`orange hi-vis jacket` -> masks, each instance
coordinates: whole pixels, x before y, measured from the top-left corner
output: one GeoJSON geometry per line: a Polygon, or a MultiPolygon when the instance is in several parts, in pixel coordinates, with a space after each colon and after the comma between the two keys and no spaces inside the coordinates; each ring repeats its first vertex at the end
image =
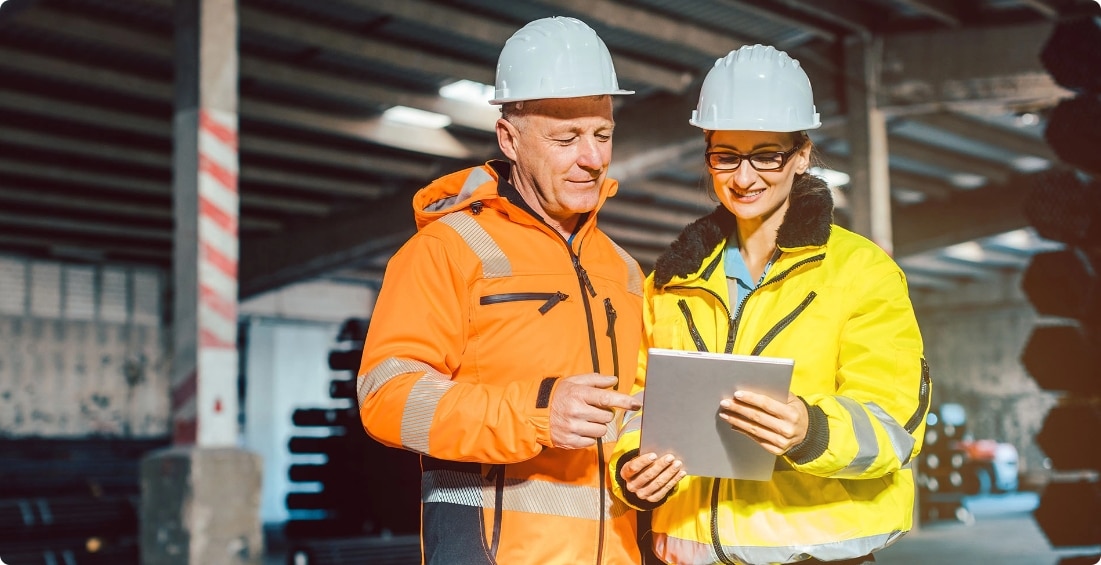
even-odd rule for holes
{"type": "MultiPolygon", "coordinates": [[[[638,564],[635,512],[610,494],[607,459],[617,440],[619,414],[600,443],[584,450],[552,447],[549,408],[560,378],[589,373],[622,376],[617,389],[626,393],[631,387],[641,335],[641,270],[636,262],[597,228],[594,210],[569,242],[531,211],[508,181],[509,164],[496,161],[438,178],[413,198],[418,231],[390,260],[372,317],[358,379],[360,413],[366,431],[379,442],[422,454],[422,546],[425,563],[453,565],[480,564],[638,564]]],[[[616,191],[617,182],[605,180],[597,209],[616,191]]]]}

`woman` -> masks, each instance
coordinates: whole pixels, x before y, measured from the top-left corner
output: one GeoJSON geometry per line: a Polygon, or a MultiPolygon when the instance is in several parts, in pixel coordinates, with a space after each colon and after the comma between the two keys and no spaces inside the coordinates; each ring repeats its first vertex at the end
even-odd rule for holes
{"type": "Polygon", "coordinates": [[[865,238],[832,224],[833,201],[825,182],[809,174],[813,146],[805,131],[820,126],[807,76],[795,60],[769,46],[754,45],[733,51],[709,72],[690,123],[705,130],[707,166],[721,207],[687,227],[658,261],[644,288],[644,334],[634,392],[640,399],[645,386],[646,352],[650,347],[794,358],[792,386],[785,403],[745,391],[718,403],[719,418],[780,457],[769,481],[729,480],[687,475],[673,456],[638,452],[641,413],[628,413],[611,463],[615,492],[631,506],[652,511],[653,550],[664,562],[682,564],[873,563],[872,553],[895,541],[912,527],[914,480],[910,463],[919,451],[931,386],[904,274],[886,253],[865,238]]]}

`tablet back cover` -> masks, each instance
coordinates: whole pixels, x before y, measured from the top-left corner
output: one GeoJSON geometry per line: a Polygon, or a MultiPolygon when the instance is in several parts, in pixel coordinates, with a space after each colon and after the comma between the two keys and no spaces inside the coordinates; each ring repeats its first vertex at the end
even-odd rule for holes
{"type": "Polygon", "coordinates": [[[685,471],[690,475],[753,480],[769,480],[777,458],[747,436],[733,429],[719,417],[719,402],[724,398],[731,398],[736,390],[747,390],[765,394],[782,401],[787,399],[794,362],[790,359],[659,349],[650,349],[643,405],[640,453],[675,454],[684,464],[685,471]]]}

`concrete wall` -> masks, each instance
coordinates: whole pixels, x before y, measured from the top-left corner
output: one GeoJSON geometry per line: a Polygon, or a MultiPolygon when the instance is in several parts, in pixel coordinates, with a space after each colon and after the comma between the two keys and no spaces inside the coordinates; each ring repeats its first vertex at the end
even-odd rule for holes
{"type": "Polygon", "coordinates": [[[78,437],[92,435],[130,437],[153,437],[168,434],[168,361],[160,315],[164,274],[148,268],[104,267],[25,259],[11,256],[0,256],[0,436],[19,437],[31,436],[78,437]]]}
{"type": "Polygon", "coordinates": [[[1045,455],[1034,445],[1034,436],[1042,426],[1044,418],[1056,400],[1056,395],[1039,388],[1020,363],[1020,357],[1037,317],[1021,290],[1019,275],[1003,274],[948,290],[935,292],[915,291],[911,296],[916,309],[934,382],[934,405],[944,402],[958,402],[967,409],[968,429],[976,439],[986,438],[1015,444],[1021,456],[1021,473],[1043,474],[1045,455]]]}

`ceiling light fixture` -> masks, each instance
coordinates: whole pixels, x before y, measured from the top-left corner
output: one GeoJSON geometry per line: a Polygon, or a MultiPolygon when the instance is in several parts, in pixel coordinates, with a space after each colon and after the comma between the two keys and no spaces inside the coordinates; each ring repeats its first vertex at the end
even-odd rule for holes
{"type": "Polygon", "coordinates": [[[822,178],[830,188],[845,186],[850,182],[850,176],[843,172],[821,167],[813,167],[808,171],[813,175],[822,178]]]}
{"type": "Polygon", "coordinates": [[[945,256],[975,262],[982,262],[985,257],[985,252],[982,246],[977,241],[969,241],[947,247],[944,251],[945,256]]]}
{"type": "Polygon", "coordinates": [[[439,89],[440,96],[450,99],[467,102],[487,104],[493,98],[494,92],[493,86],[474,81],[463,79],[444,86],[439,89]]]}
{"type": "Polygon", "coordinates": [[[446,127],[451,124],[451,118],[446,115],[417,109],[404,106],[395,106],[386,110],[382,116],[382,120],[390,122],[435,129],[441,129],[446,127]]]}

